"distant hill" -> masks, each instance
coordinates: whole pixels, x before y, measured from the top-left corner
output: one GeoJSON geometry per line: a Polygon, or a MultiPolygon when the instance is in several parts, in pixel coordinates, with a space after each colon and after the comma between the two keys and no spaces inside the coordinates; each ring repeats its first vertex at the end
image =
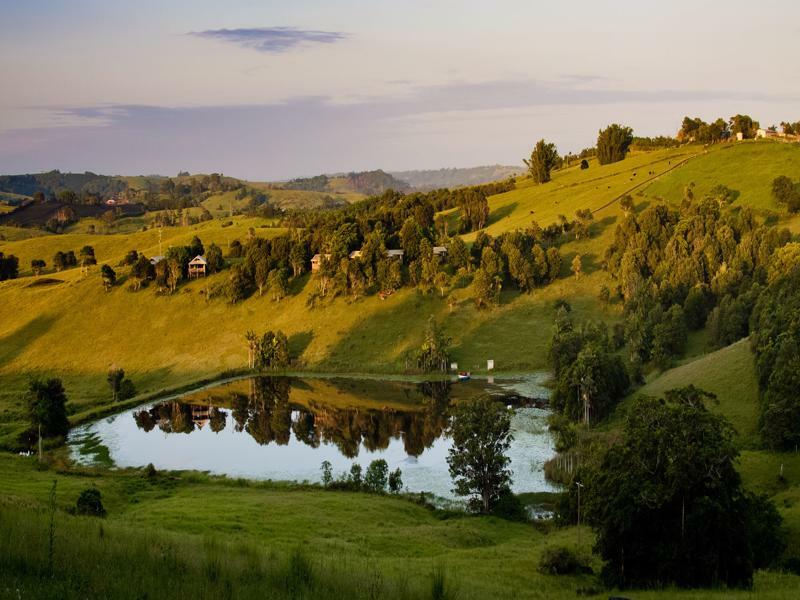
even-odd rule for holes
{"type": "Polygon", "coordinates": [[[468,168],[446,168],[435,170],[414,170],[389,172],[392,176],[407,183],[416,190],[424,191],[441,188],[453,188],[481,184],[504,179],[521,173],[525,170],[521,167],[498,165],[491,165],[468,168]]]}
{"type": "Polygon", "coordinates": [[[48,196],[54,196],[59,192],[67,190],[74,192],[77,196],[86,195],[98,196],[101,200],[109,198],[127,189],[128,183],[122,178],[97,174],[89,172],[81,173],[65,173],[56,170],[44,173],[15,175],[0,175],[0,191],[25,196],[32,196],[39,191],[48,196]]]}
{"type": "Polygon", "coordinates": [[[369,195],[379,195],[390,189],[404,192],[411,191],[411,186],[406,182],[398,179],[382,170],[378,169],[373,171],[353,172],[345,174],[319,175],[312,177],[295,179],[281,185],[282,189],[321,192],[345,192],[369,195]]]}

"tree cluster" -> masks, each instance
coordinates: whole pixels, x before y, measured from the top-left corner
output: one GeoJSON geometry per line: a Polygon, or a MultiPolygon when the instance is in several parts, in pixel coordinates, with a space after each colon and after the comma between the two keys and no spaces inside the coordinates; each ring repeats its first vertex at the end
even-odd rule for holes
{"type": "MultiPolygon", "coordinates": [[[[770,501],[745,491],[735,464],[738,453],[734,445],[732,428],[724,418],[709,411],[704,403],[711,395],[691,387],[668,391],[664,400],[640,396],[627,414],[621,441],[610,446],[595,464],[582,467],[575,478],[583,485],[582,508],[586,520],[597,532],[595,548],[605,562],[602,575],[607,584],[621,588],[678,586],[685,587],[714,586],[751,587],[754,570],[772,565],[783,551],[784,543],[780,528],[781,518],[770,501]]],[[[577,486],[571,486],[569,503],[575,507],[577,486]]]]}
{"type": "Polygon", "coordinates": [[[424,334],[423,342],[416,356],[417,366],[422,372],[430,372],[437,371],[446,372],[448,368],[449,358],[449,351],[451,339],[444,334],[436,323],[435,318],[431,315],[428,321],[424,334]]]}
{"type": "Polygon", "coordinates": [[[800,135],[800,121],[795,122],[781,122],[781,125],[783,133],[789,135],[800,135]]]}
{"type": "Polygon", "coordinates": [[[551,397],[551,407],[574,422],[581,421],[587,426],[606,417],[627,392],[630,382],[628,373],[604,325],[586,323],[576,329],[566,304],[558,308],[554,332],[550,342],[548,356],[556,380],[556,384],[551,397]]]}
{"type": "Polygon", "coordinates": [[[287,368],[290,363],[289,345],[287,336],[280,330],[274,332],[270,330],[263,334],[260,338],[252,331],[248,331],[245,336],[247,342],[249,355],[249,367],[261,370],[278,370],[287,368]]]}
{"type": "Polygon", "coordinates": [[[795,213],[800,212],[800,181],[794,183],[788,176],[779,176],[772,181],[772,194],[776,201],[786,206],[789,213],[795,213]]]}
{"type": "Polygon", "coordinates": [[[749,313],[762,286],[766,284],[773,253],[790,239],[790,232],[759,224],[752,210],[745,208],[734,212],[725,209],[725,203],[712,196],[697,202],[689,194],[679,210],[658,203],[637,214],[629,213],[616,228],[614,240],[605,253],[605,266],[617,283],[616,293],[625,300],[626,332],[633,358],[643,363],[653,358],[654,348],[661,357],[679,350],[685,337],[679,328],[678,307],[682,307],[686,325],[694,329],[702,327],[712,315],[714,342],[721,345],[747,335],[749,313]],[[663,340],[653,342],[657,333],[663,340]]]}
{"type": "Polygon", "coordinates": [[[125,372],[122,368],[115,367],[110,369],[107,375],[107,381],[111,390],[113,402],[122,401],[132,398],[136,395],[136,390],[135,386],[131,380],[127,378],[125,372]]]}
{"type": "Polygon", "coordinates": [[[757,300],[752,317],[752,331],[751,344],[755,357],[761,400],[760,428],[763,441],[768,448],[783,450],[795,450],[800,444],[800,368],[800,265],[800,244],[792,243],[786,249],[794,250],[793,257],[787,271],[776,272],[774,278],[757,300]]]}
{"type": "MultiPolygon", "coordinates": [[[[547,232],[534,223],[532,227],[525,231],[515,230],[494,238],[483,232],[479,233],[470,250],[470,258],[467,262],[467,269],[476,268],[473,280],[473,292],[475,301],[478,306],[491,306],[498,303],[501,289],[505,286],[512,286],[523,292],[530,292],[537,287],[548,284],[557,278],[561,269],[562,259],[553,239],[547,232]]],[[[563,230],[559,228],[559,237],[563,230]]]]}
{"type": "Polygon", "coordinates": [[[61,380],[57,378],[34,378],[29,382],[26,400],[27,409],[34,436],[40,432],[44,438],[64,436],[69,432],[69,424],[66,407],[67,397],[61,380]]]}
{"type": "Polygon", "coordinates": [[[52,264],[56,271],[60,271],[66,269],[76,267],[78,264],[77,258],[74,251],[70,250],[65,252],[61,251],[56,252],[52,260],[52,264]]]}
{"type": "Polygon", "coordinates": [[[331,463],[326,460],[321,465],[323,487],[336,490],[359,491],[376,494],[384,494],[388,490],[393,494],[397,494],[403,489],[402,472],[399,467],[390,472],[387,462],[383,459],[377,459],[372,461],[364,472],[361,465],[357,463],[352,464],[349,472],[341,473],[338,479],[334,477],[331,463]]]}
{"type": "Polygon", "coordinates": [[[624,126],[617,124],[611,124],[607,128],[600,131],[597,140],[597,154],[598,162],[602,165],[608,164],[620,161],[624,159],[633,141],[633,130],[629,127],[624,126]]]}

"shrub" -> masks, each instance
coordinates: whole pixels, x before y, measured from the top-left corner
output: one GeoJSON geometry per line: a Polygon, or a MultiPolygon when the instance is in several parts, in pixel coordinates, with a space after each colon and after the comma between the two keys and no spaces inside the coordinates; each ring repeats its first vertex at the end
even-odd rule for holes
{"type": "Polygon", "coordinates": [[[389,488],[392,493],[399,493],[402,489],[403,485],[401,468],[397,468],[397,469],[389,474],[388,484],[389,488]]]}
{"type": "Polygon", "coordinates": [[[388,476],[388,465],[384,459],[378,459],[371,462],[367,469],[365,476],[364,483],[366,490],[375,493],[382,493],[386,488],[388,476]]]}
{"type": "Polygon", "coordinates": [[[126,378],[121,382],[118,394],[118,400],[123,401],[132,398],[136,395],[136,389],[134,384],[130,379],[126,378]]]}
{"type": "Polygon", "coordinates": [[[539,571],[544,574],[557,575],[565,575],[587,573],[591,573],[592,571],[588,563],[587,557],[583,556],[573,549],[561,546],[548,546],[544,550],[541,556],[539,564],[539,571]]]}
{"type": "Polygon", "coordinates": [[[102,501],[101,492],[97,489],[93,487],[85,489],[81,492],[76,502],[76,513],[91,516],[105,516],[106,512],[103,506],[102,501]]]}
{"type": "Polygon", "coordinates": [[[528,520],[528,514],[525,506],[518,496],[511,492],[511,490],[506,488],[500,494],[491,512],[492,515],[508,520],[524,522],[528,520]]]}

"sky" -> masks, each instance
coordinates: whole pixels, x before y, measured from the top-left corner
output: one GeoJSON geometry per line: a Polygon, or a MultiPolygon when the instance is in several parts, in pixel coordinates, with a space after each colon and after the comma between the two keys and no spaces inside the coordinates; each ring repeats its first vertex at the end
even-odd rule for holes
{"type": "Polygon", "coordinates": [[[502,164],[519,165],[540,137],[555,142],[562,154],[593,145],[599,129],[615,121],[632,126],[637,135],[674,135],[684,114],[710,119],[746,112],[765,125],[800,120],[800,5],[796,0],[608,0],[604,1],[472,0],[225,0],[0,0],[0,174],[56,170],[130,175],[214,172],[254,180],[276,180],[316,174],[370,169],[399,170],[502,164]]]}

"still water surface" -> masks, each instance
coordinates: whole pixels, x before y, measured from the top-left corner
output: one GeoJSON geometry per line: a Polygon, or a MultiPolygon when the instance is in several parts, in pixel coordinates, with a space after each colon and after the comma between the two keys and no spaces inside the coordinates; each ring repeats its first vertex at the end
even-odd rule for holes
{"type": "Polygon", "coordinates": [[[454,498],[446,460],[451,443],[446,433],[451,402],[487,392],[516,407],[512,425],[514,440],[509,451],[515,492],[554,490],[543,476],[543,463],[555,453],[546,422],[548,411],[537,407],[549,392],[540,385],[541,377],[493,382],[478,380],[466,382],[415,382],[340,378],[253,377],[148,404],[77,428],[70,435],[72,457],[83,463],[95,462],[106,448],[111,461],[118,467],[153,465],[159,469],[192,469],[235,477],[316,482],[321,479],[320,464],[327,459],[337,475],[348,470],[355,461],[365,468],[373,459],[384,458],[392,470],[400,467],[405,488],[413,492],[426,491],[445,498],[454,498]]]}

